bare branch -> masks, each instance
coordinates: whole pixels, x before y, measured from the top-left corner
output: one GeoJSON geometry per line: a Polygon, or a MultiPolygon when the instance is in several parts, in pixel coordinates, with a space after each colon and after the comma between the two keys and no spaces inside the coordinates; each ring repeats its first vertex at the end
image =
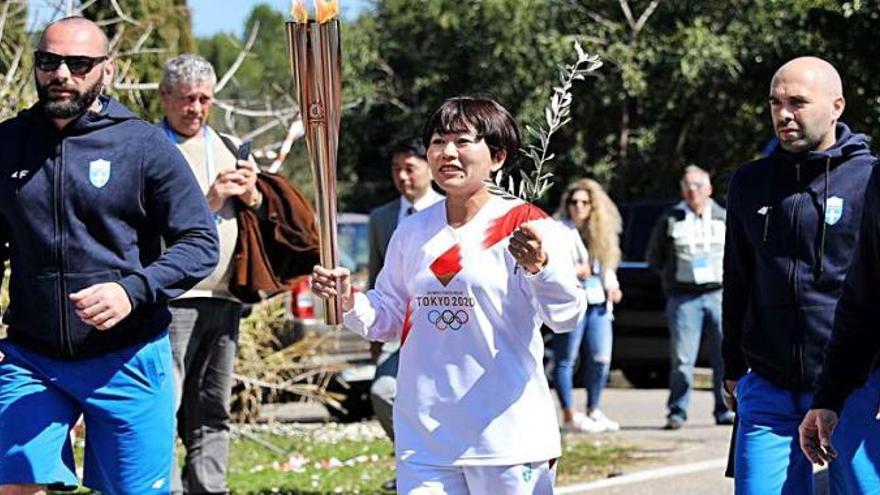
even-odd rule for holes
{"type": "Polygon", "coordinates": [[[636,33],[640,32],[650,17],[652,15],[659,5],[659,0],[653,0],[641,15],[633,28],[636,33]]]}
{"type": "Polygon", "coordinates": [[[133,91],[142,91],[146,90],[153,91],[158,90],[159,86],[159,83],[132,83],[124,82],[118,81],[120,82],[114,82],[113,87],[118,90],[133,91]]]}
{"type": "Polygon", "coordinates": [[[224,117],[224,121],[226,128],[234,134],[236,134],[235,129],[235,112],[230,110],[226,110],[224,117]]]}
{"type": "Polygon", "coordinates": [[[88,0],[83,2],[82,2],[80,6],[80,11],[83,11],[87,9],[95,3],[98,1],[96,0],[88,0]]]}
{"type": "Polygon", "coordinates": [[[4,79],[4,88],[9,86],[13,81],[15,75],[18,70],[19,65],[22,59],[24,51],[24,47],[18,47],[16,51],[15,55],[7,73],[4,79]]]}
{"type": "Polygon", "coordinates": [[[128,23],[139,26],[140,23],[126,14],[120,6],[117,0],[110,0],[111,5],[116,12],[119,18],[128,23]]]}
{"type": "Polygon", "coordinates": [[[121,45],[122,39],[125,32],[125,27],[123,24],[115,33],[113,37],[109,42],[109,49],[110,53],[115,52],[117,48],[121,45]]]}
{"type": "Polygon", "coordinates": [[[215,92],[219,93],[233,76],[243,62],[256,40],[256,38],[260,25],[259,21],[257,19],[252,26],[249,37],[245,45],[233,64],[216,85],[215,92]]]}
{"type": "Polygon", "coordinates": [[[147,42],[153,31],[155,27],[151,22],[146,28],[143,33],[138,39],[135,43],[132,49],[133,51],[137,51],[142,49],[143,45],[147,42]]]}
{"type": "Polygon", "coordinates": [[[252,140],[270,130],[280,125],[285,125],[286,121],[283,119],[279,118],[270,121],[263,125],[258,127],[252,131],[242,136],[241,139],[244,141],[248,140],[252,140]]]}
{"type": "Polygon", "coordinates": [[[601,15],[595,12],[590,11],[586,13],[592,20],[602,25],[607,29],[612,30],[612,31],[617,29],[617,26],[613,22],[601,15]]]}
{"type": "Polygon", "coordinates": [[[232,112],[236,114],[248,117],[270,117],[274,118],[281,117],[291,117],[299,112],[295,107],[289,107],[277,110],[253,110],[237,106],[231,102],[219,99],[214,102],[218,107],[228,112],[232,112]]]}
{"type": "Polygon", "coordinates": [[[116,55],[118,57],[132,57],[140,55],[153,54],[161,54],[169,52],[166,48],[142,48],[137,50],[132,50],[121,52],[116,55]]]}
{"type": "Polygon", "coordinates": [[[620,7],[631,29],[635,30],[636,23],[629,5],[628,0],[619,0],[620,7]]]}
{"type": "Polygon", "coordinates": [[[305,135],[305,131],[303,122],[301,117],[291,123],[284,141],[279,152],[278,156],[269,167],[269,171],[274,173],[279,171],[292,147],[294,141],[305,135]]]}
{"type": "Polygon", "coordinates": [[[3,7],[2,13],[0,13],[0,39],[2,39],[5,28],[6,23],[9,13],[10,6],[12,5],[11,2],[4,2],[3,7]]]}

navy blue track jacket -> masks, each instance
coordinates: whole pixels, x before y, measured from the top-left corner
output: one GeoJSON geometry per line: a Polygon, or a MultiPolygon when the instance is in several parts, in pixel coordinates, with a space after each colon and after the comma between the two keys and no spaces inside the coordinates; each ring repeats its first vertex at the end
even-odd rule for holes
{"type": "Polygon", "coordinates": [[[10,304],[3,317],[10,340],[42,354],[62,358],[93,356],[143,342],[166,330],[171,318],[166,302],[186,291],[211,272],[217,262],[218,246],[216,227],[203,195],[185,159],[155,126],[142,120],[114,100],[102,97],[102,111],[88,112],[59,131],[37,105],[0,124],[0,241],[9,243],[11,259],[10,304]],[[115,281],[125,289],[133,306],[131,314],[111,329],[102,332],[81,322],[68,295],[94,284],[115,281]],[[163,253],[162,238],[168,247],[163,253]]]}
{"type": "Polygon", "coordinates": [[[873,172],[865,194],[865,203],[859,239],[836,312],[833,331],[826,350],[825,365],[819,380],[819,385],[813,401],[813,408],[833,409],[839,414],[847,398],[853,390],[863,385],[873,366],[877,365],[877,358],[880,347],[880,303],[874,296],[880,292],[880,168],[875,165],[873,172]]]}
{"type": "Polygon", "coordinates": [[[852,133],[845,124],[837,123],[837,141],[830,149],[793,155],[778,147],[769,157],[746,164],[738,170],[731,180],[728,193],[727,232],[724,261],[723,311],[725,379],[738,380],[749,368],[777,385],[794,391],[808,391],[814,388],[822,366],[824,349],[830,335],[835,310],[858,237],[865,190],[874,160],[864,135],[852,133]]]}

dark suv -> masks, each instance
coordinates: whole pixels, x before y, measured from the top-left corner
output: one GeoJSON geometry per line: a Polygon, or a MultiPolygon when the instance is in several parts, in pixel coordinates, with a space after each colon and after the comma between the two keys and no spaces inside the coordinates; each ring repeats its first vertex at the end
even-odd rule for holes
{"type": "MultiPolygon", "coordinates": [[[[621,244],[624,258],[617,272],[624,298],[614,309],[614,340],[612,366],[620,369],[631,384],[639,388],[663,388],[667,386],[670,366],[669,345],[669,335],[665,314],[666,301],[659,276],[650,270],[645,260],[647,247],[653,227],[663,212],[676,202],[670,201],[646,201],[619,204],[619,208],[623,221],[621,244]]],[[[705,345],[701,345],[701,351],[697,363],[703,365],[709,361],[705,345]]]]}

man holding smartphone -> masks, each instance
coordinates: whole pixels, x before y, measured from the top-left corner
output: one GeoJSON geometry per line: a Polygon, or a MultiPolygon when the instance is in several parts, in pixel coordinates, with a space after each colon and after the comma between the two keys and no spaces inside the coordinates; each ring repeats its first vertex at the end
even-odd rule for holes
{"type": "Polygon", "coordinates": [[[220,259],[215,271],[191,290],[171,303],[172,319],[170,330],[179,403],[178,414],[178,432],[186,447],[186,461],[182,475],[174,474],[172,487],[175,493],[228,493],[226,478],[229,436],[231,381],[238,343],[239,323],[243,305],[229,290],[232,263],[239,230],[236,212],[240,208],[260,209],[263,198],[256,186],[258,169],[249,155],[248,142],[232,152],[228,136],[222,136],[206,123],[213,102],[216,74],[210,63],[198,55],[184,54],[166,62],[160,86],[160,97],[166,116],[159,124],[169,140],[177,145],[193,171],[212,211],[220,240],[220,259]]]}

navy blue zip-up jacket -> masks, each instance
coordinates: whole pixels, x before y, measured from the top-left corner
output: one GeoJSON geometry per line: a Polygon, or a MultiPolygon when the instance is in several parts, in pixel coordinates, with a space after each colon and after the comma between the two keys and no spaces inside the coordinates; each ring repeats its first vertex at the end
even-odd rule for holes
{"type": "Polygon", "coordinates": [[[201,190],[184,158],[156,127],[142,120],[113,99],[101,97],[102,111],[88,112],[59,131],[37,105],[0,124],[0,221],[0,240],[9,243],[11,261],[10,304],[3,317],[11,341],[45,355],[61,358],[94,356],[146,341],[164,331],[171,320],[166,301],[186,291],[211,272],[217,262],[218,244],[215,225],[201,190]],[[68,295],[91,285],[115,281],[124,288],[132,304],[132,313],[108,331],[100,331],[81,322],[68,295]],[[163,253],[162,238],[168,247],[163,253]]]}
{"type": "Polygon", "coordinates": [[[830,336],[834,313],[858,236],[865,190],[874,160],[864,135],[852,133],[845,124],[837,123],[837,141],[830,149],[793,155],[778,147],[769,157],[744,165],[732,176],[728,193],[727,226],[724,262],[723,311],[725,379],[738,380],[750,368],[771,382],[790,390],[805,391],[814,389],[822,365],[824,348],[830,336]]]}
{"type": "Polygon", "coordinates": [[[880,168],[876,164],[866,191],[859,240],[845,282],[842,295],[838,304],[831,338],[826,348],[824,366],[813,402],[812,408],[832,409],[839,414],[848,396],[857,388],[863,385],[872,367],[878,365],[877,358],[880,351],[880,332],[877,327],[880,322],[880,304],[875,297],[880,289],[880,168]]]}

